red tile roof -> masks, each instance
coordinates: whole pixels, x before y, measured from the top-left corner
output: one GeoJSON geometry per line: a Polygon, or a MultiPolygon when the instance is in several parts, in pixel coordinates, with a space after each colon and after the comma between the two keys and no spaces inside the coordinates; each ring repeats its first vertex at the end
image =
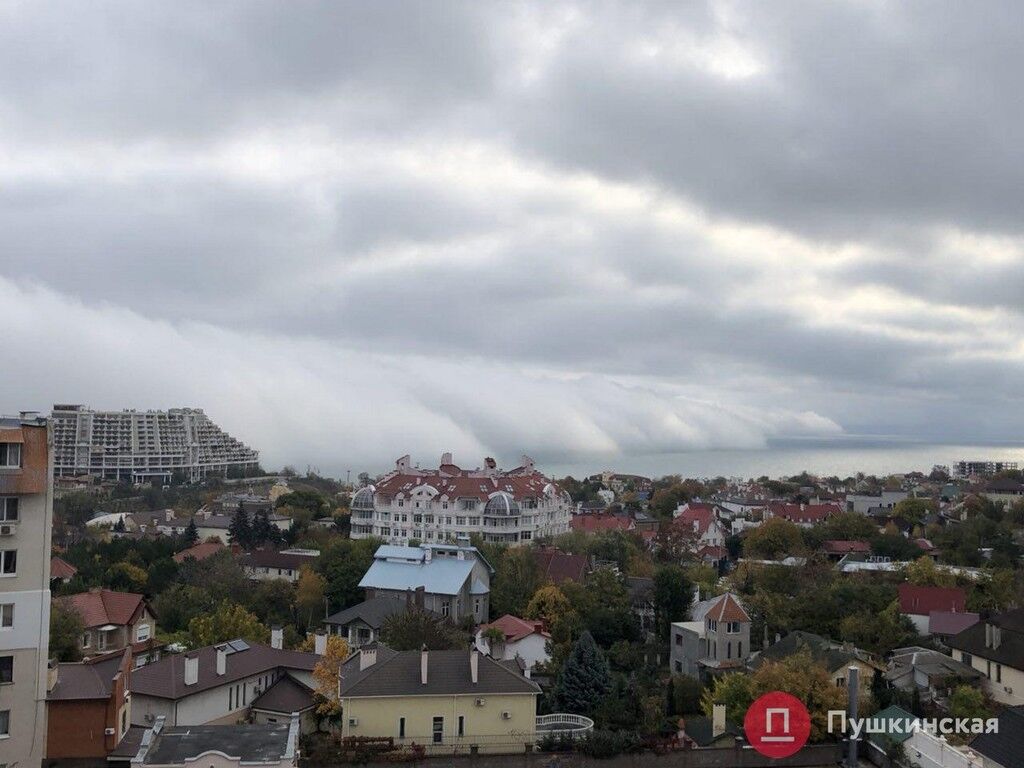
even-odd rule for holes
{"type": "Polygon", "coordinates": [[[56,556],[51,558],[50,569],[50,579],[62,579],[69,580],[77,574],[77,568],[61,558],[56,556]]]}
{"type": "Polygon", "coordinates": [[[515,642],[534,634],[539,634],[545,637],[551,636],[543,629],[543,622],[523,619],[510,614],[506,614],[493,622],[479,626],[480,632],[492,628],[498,629],[504,633],[507,642],[515,642]]]}
{"type": "Polygon", "coordinates": [[[546,487],[553,485],[551,480],[538,472],[518,473],[514,470],[508,473],[499,473],[493,476],[482,475],[477,471],[462,470],[453,465],[442,465],[439,470],[420,470],[421,474],[404,474],[396,472],[377,481],[375,494],[392,497],[402,494],[407,496],[418,487],[428,485],[437,490],[439,500],[452,500],[460,498],[473,498],[486,502],[492,494],[501,491],[511,494],[516,501],[528,498],[543,498],[546,487]]]}
{"type": "Polygon", "coordinates": [[[535,555],[539,568],[552,583],[557,585],[569,580],[583,584],[588,566],[588,558],[583,555],[569,554],[553,548],[549,547],[535,551],[535,555]]]}
{"type": "Polygon", "coordinates": [[[91,628],[109,624],[119,626],[130,625],[146,604],[142,594],[119,592],[103,589],[95,589],[88,592],[56,598],[58,602],[77,611],[81,615],[85,628],[91,628]]]}
{"type": "Polygon", "coordinates": [[[734,596],[730,593],[726,593],[713,601],[713,603],[705,615],[705,618],[717,621],[734,621],[749,622],[750,618],[746,611],[734,596]]]}
{"type": "Polygon", "coordinates": [[[852,540],[827,540],[822,543],[822,549],[829,554],[865,553],[870,552],[870,545],[868,542],[852,540]]]}
{"type": "Polygon", "coordinates": [[[189,548],[177,553],[173,556],[174,561],[180,564],[189,558],[199,561],[203,560],[226,548],[221,542],[201,542],[189,548]]]}
{"type": "Polygon", "coordinates": [[[933,611],[958,612],[964,612],[966,600],[965,590],[958,587],[941,587],[921,586],[905,583],[899,585],[898,591],[901,614],[928,615],[933,611]]]}
{"type": "Polygon", "coordinates": [[[679,516],[675,518],[673,525],[694,532],[698,535],[703,535],[711,525],[715,518],[714,508],[710,505],[698,503],[687,503],[679,516]]]}
{"type": "Polygon", "coordinates": [[[582,515],[574,515],[570,522],[571,530],[587,533],[606,531],[626,531],[635,529],[635,522],[630,518],[621,517],[610,514],[586,514],[582,515]]]}

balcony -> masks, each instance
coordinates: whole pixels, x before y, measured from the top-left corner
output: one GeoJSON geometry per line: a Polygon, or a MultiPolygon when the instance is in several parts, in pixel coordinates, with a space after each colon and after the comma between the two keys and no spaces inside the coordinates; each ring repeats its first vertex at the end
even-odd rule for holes
{"type": "Polygon", "coordinates": [[[565,713],[556,713],[536,717],[535,732],[538,737],[549,736],[569,736],[573,738],[580,738],[593,730],[594,721],[587,717],[575,714],[565,713]]]}

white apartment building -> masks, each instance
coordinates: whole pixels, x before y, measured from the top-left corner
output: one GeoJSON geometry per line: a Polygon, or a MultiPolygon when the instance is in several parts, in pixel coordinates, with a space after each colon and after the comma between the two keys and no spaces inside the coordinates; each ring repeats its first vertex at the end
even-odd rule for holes
{"type": "Polygon", "coordinates": [[[38,766],[43,758],[46,739],[47,668],[50,603],[49,574],[53,495],[51,437],[46,420],[24,414],[18,418],[0,418],[0,763],[22,766],[38,766]]]}
{"type": "Polygon", "coordinates": [[[108,479],[134,482],[169,481],[177,473],[192,481],[211,475],[224,475],[230,470],[252,470],[258,466],[259,453],[221,430],[201,409],[182,408],[165,411],[96,411],[80,405],[59,405],[54,405],[52,415],[54,442],[54,473],[58,476],[76,476],[88,474],[108,479]]]}
{"type": "Polygon", "coordinates": [[[439,469],[422,469],[412,465],[408,455],[397,460],[395,469],[373,485],[362,488],[353,497],[351,505],[351,537],[357,539],[375,536],[394,544],[407,544],[411,539],[423,542],[454,542],[475,533],[481,534],[484,541],[514,546],[541,537],[548,537],[567,532],[574,506],[568,494],[535,469],[533,460],[523,455],[519,468],[500,470],[493,459],[487,457],[484,468],[465,470],[453,464],[451,453],[444,453],[439,469]]]}

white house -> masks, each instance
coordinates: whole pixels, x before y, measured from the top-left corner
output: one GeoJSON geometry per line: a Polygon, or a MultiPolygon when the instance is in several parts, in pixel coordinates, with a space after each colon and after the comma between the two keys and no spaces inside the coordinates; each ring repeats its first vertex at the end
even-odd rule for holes
{"type": "Polygon", "coordinates": [[[547,644],[551,636],[543,629],[543,622],[523,619],[507,614],[493,622],[482,625],[478,628],[475,639],[476,647],[482,652],[500,661],[518,659],[529,674],[536,664],[549,662],[550,656],[547,651],[547,644]],[[504,638],[499,640],[491,636],[500,632],[504,638]]]}

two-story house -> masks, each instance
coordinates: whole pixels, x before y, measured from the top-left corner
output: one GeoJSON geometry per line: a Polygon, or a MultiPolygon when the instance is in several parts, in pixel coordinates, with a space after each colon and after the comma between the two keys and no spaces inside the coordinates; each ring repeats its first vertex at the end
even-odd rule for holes
{"type": "Polygon", "coordinates": [[[282,580],[297,584],[303,567],[312,567],[319,556],[319,549],[295,549],[281,550],[257,550],[243,554],[239,561],[248,578],[259,581],[274,580],[282,580]]]}
{"type": "Polygon", "coordinates": [[[705,679],[730,670],[737,670],[743,667],[751,652],[750,638],[751,620],[738,598],[730,592],[711,599],[695,603],[691,610],[691,620],[672,623],[670,633],[670,668],[673,673],[683,674],[700,679],[705,679]]]}
{"type": "Polygon", "coordinates": [[[342,665],[339,687],[342,710],[342,737],[393,738],[396,745],[407,746],[414,743],[426,748],[428,754],[514,753],[528,751],[536,742],[536,702],[541,689],[523,674],[517,662],[495,660],[475,650],[397,651],[375,643],[365,645],[342,665]]]}
{"type": "Polygon", "coordinates": [[[373,562],[358,585],[366,590],[367,600],[376,597],[404,598],[411,592],[416,594],[416,606],[457,622],[469,616],[477,624],[488,618],[490,582],[493,569],[479,551],[464,539],[455,545],[429,543],[414,547],[383,545],[375,552],[373,562]]]}
{"type": "Polygon", "coordinates": [[[79,642],[81,652],[85,658],[114,652],[131,647],[136,666],[159,659],[161,646],[156,640],[156,617],[143,595],[95,588],[87,592],[57,598],[56,602],[66,608],[76,611],[81,617],[84,629],[79,642]]]}
{"type": "Polygon", "coordinates": [[[1018,608],[982,620],[947,640],[947,644],[952,650],[953,658],[981,672],[985,677],[983,687],[997,702],[1013,706],[1024,704],[1024,608],[1018,608]]]}
{"type": "Polygon", "coordinates": [[[727,529],[721,518],[721,508],[714,504],[694,502],[688,502],[679,506],[673,514],[673,527],[682,532],[693,539],[693,550],[696,551],[704,547],[723,547],[727,534],[727,529]]]}
{"type": "Polygon", "coordinates": [[[844,688],[849,684],[849,667],[857,667],[859,675],[861,698],[868,698],[871,694],[873,680],[884,673],[886,668],[881,662],[869,653],[858,648],[850,643],[840,643],[819,635],[799,630],[795,630],[761,650],[749,660],[748,667],[753,670],[768,662],[776,662],[798,653],[807,652],[813,662],[824,667],[833,685],[844,688]]]}

